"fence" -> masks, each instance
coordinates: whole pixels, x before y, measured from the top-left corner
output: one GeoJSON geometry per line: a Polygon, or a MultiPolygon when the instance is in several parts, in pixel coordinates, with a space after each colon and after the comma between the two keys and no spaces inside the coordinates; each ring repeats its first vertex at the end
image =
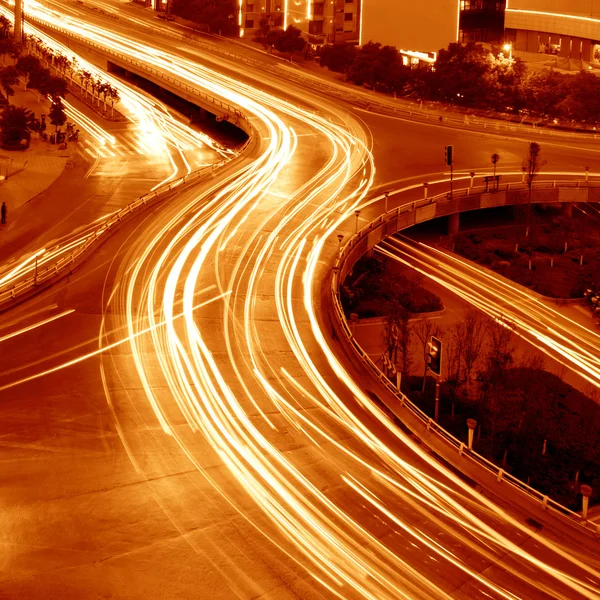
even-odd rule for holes
{"type": "MultiPolygon", "coordinates": [[[[106,234],[112,231],[125,219],[159,197],[172,191],[182,185],[196,182],[211,175],[221,167],[229,163],[231,159],[225,159],[208,167],[203,168],[188,174],[158,188],[134,200],[125,207],[113,214],[99,226],[97,230],[86,239],[86,241],[66,255],[54,261],[44,262],[40,269],[32,265],[27,274],[16,282],[0,288],[0,312],[9,308],[15,303],[51,283],[66,273],[95,246],[106,239],[106,234]]],[[[236,157],[240,157],[246,153],[254,142],[255,137],[251,136],[237,153],[236,157]]]]}
{"type": "MultiPolygon", "coordinates": [[[[523,497],[568,523],[578,527],[582,530],[600,536],[600,525],[584,520],[582,516],[529,486],[470,449],[462,442],[441,427],[438,423],[410,401],[380,369],[354,339],[341,304],[339,290],[346,275],[358,258],[382,239],[408,226],[426,220],[424,210],[438,206],[459,206],[462,199],[480,199],[487,194],[483,189],[466,188],[455,192],[451,201],[446,193],[414,202],[410,202],[383,214],[356,233],[340,251],[334,265],[330,289],[335,320],[344,341],[348,343],[353,353],[360,363],[365,366],[395,399],[395,408],[407,412],[421,428],[443,445],[443,449],[493,475],[498,483],[506,483],[523,497]]],[[[561,198],[561,191],[570,190],[593,192],[599,200],[600,183],[541,181],[535,183],[534,190],[551,192],[552,197],[561,198]]],[[[506,200],[501,204],[508,204],[510,193],[527,190],[526,184],[511,184],[505,190],[491,193],[506,200]]],[[[428,218],[434,218],[441,215],[436,210],[428,212],[428,218]]],[[[554,200],[544,199],[537,193],[537,202],[550,202],[554,200]]]]}

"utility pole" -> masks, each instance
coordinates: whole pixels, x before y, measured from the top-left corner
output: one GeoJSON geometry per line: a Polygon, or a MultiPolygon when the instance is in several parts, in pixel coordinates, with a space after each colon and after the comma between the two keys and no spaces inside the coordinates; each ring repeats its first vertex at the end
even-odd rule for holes
{"type": "Polygon", "coordinates": [[[23,0],[15,0],[14,17],[14,42],[17,44],[21,44],[23,41],[23,0]]]}

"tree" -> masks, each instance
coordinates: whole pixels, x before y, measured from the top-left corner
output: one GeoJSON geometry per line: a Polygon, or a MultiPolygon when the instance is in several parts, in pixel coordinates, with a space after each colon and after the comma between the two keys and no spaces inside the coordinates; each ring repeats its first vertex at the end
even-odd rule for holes
{"type": "Polygon", "coordinates": [[[9,100],[10,96],[14,95],[15,91],[12,86],[17,84],[19,80],[17,68],[13,66],[8,66],[0,69],[0,86],[3,90],[5,95],[7,104],[10,104],[9,100]]]}
{"type": "Polygon", "coordinates": [[[488,103],[488,92],[486,84],[486,78],[492,67],[488,59],[488,52],[479,44],[470,42],[466,44],[456,43],[449,44],[448,48],[439,51],[435,65],[434,77],[430,80],[429,94],[434,98],[447,101],[461,105],[474,106],[482,106],[488,103]]]}
{"type": "Polygon", "coordinates": [[[271,27],[268,18],[261,18],[259,22],[259,26],[253,41],[260,43],[266,47],[267,44],[265,42],[267,36],[271,30],[271,27]]]}
{"type": "Polygon", "coordinates": [[[521,83],[521,95],[523,99],[525,107],[531,112],[540,116],[554,118],[560,114],[560,109],[558,108],[566,97],[568,92],[568,87],[565,80],[565,76],[551,69],[546,69],[541,71],[531,71],[524,77],[521,83]]]}
{"type": "Polygon", "coordinates": [[[284,32],[281,28],[270,29],[265,36],[263,45],[269,49],[269,52],[272,52],[272,50],[278,42],[279,39],[283,36],[284,32]]]}
{"type": "Polygon", "coordinates": [[[522,83],[526,69],[525,63],[519,58],[505,57],[502,52],[493,51],[487,55],[488,67],[481,84],[486,93],[486,99],[483,104],[492,109],[502,111],[510,110],[514,112],[523,107],[524,103],[522,96],[522,83]]]}
{"type": "Polygon", "coordinates": [[[118,91],[116,88],[109,84],[107,84],[108,86],[106,93],[111,103],[111,116],[114,116],[114,104],[120,100],[120,96],[118,91]]]}
{"type": "Polygon", "coordinates": [[[220,35],[239,35],[239,28],[235,17],[239,8],[237,1],[231,0],[174,0],[171,12],[175,15],[206,25],[209,29],[211,33],[217,33],[220,35]]]}
{"type": "Polygon", "coordinates": [[[507,381],[508,369],[512,366],[514,349],[513,338],[513,331],[501,317],[492,323],[488,329],[487,346],[487,352],[485,356],[485,369],[482,374],[482,398],[485,410],[484,416],[488,431],[489,438],[489,456],[493,459],[498,421],[502,412],[503,405],[510,401],[507,395],[507,381]]]}
{"type": "Polygon", "coordinates": [[[50,76],[47,82],[45,90],[46,95],[50,96],[53,101],[64,98],[68,92],[68,88],[67,83],[64,79],[60,77],[50,76]]]}
{"type": "Polygon", "coordinates": [[[391,299],[387,305],[384,333],[386,350],[390,361],[395,365],[400,364],[400,371],[403,377],[409,375],[412,363],[412,356],[410,350],[412,335],[411,314],[399,301],[391,299]]]}
{"type": "Polygon", "coordinates": [[[305,40],[302,37],[302,31],[292,25],[289,25],[287,29],[276,39],[274,45],[276,50],[282,53],[289,53],[290,57],[290,61],[292,61],[293,52],[300,52],[305,48],[306,44],[305,40]]]}
{"type": "Polygon", "coordinates": [[[459,391],[464,381],[464,361],[463,338],[460,334],[460,323],[446,331],[444,349],[446,368],[446,384],[451,402],[451,418],[454,419],[455,410],[455,406],[458,400],[459,391]]]}
{"type": "Polygon", "coordinates": [[[62,100],[59,98],[52,102],[53,103],[50,109],[49,114],[51,124],[55,126],[57,132],[58,128],[65,124],[67,118],[62,100]]]}
{"type": "Polygon", "coordinates": [[[5,63],[6,55],[8,54],[12,56],[16,51],[16,46],[12,38],[8,37],[0,39],[0,53],[3,58],[3,63],[5,63]]]}
{"type": "MultiPolygon", "coordinates": [[[[541,159],[541,146],[536,142],[530,142],[528,146],[528,152],[523,164],[523,168],[525,173],[526,181],[528,188],[528,203],[526,236],[529,236],[531,226],[532,208],[532,188],[534,179],[545,164],[545,161],[541,159]]],[[[529,267],[531,270],[531,254],[530,252],[529,267]]]]}
{"type": "Polygon", "coordinates": [[[16,68],[20,76],[26,78],[25,87],[26,89],[29,84],[31,73],[41,68],[41,64],[38,58],[30,54],[20,57],[17,62],[16,68]]]}
{"type": "Polygon", "coordinates": [[[0,38],[8,38],[10,31],[11,26],[11,22],[3,15],[0,15],[0,38]]]}
{"type": "Polygon", "coordinates": [[[568,93],[566,97],[557,107],[559,112],[565,116],[574,120],[585,122],[597,122],[600,116],[600,79],[593,74],[587,71],[580,71],[580,73],[571,80],[568,89],[568,93]]]}
{"type": "Polygon", "coordinates": [[[403,64],[403,63],[399,56],[394,61],[385,68],[385,75],[382,83],[380,86],[381,90],[389,93],[400,94],[404,93],[408,85],[413,79],[413,73],[411,68],[403,64]]]}
{"type": "Polygon", "coordinates": [[[40,95],[47,96],[50,83],[51,75],[49,69],[46,68],[40,65],[39,68],[32,69],[29,74],[29,87],[38,91],[40,95]]]}
{"type": "Polygon", "coordinates": [[[369,42],[361,47],[357,54],[355,59],[349,70],[349,77],[356,85],[367,85],[373,89],[380,87],[385,88],[388,75],[391,69],[395,72],[393,74],[396,78],[398,74],[396,63],[399,61],[399,55],[397,49],[392,46],[382,46],[378,43],[369,42]]]}
{"type": "Polygon", "coordinates": [[[425,386],[427,375],[427,371],[428,365],[427,361],[429,344],[431,336],[440,337],[441,333],[439,327],[430,319],[422,318],[424,319],[419,319],[413,328],[414,333],[419,341],[422,350],[424,363],[424,370],[422,386],[422,394],[425,390],[425,386]]]}
{"type": "Polygon", "coordinates": [[[35,122],[35,117],[32,111],[24,107],[10,105],[5,108],[0,115],[0,129],[2,136],[4,142],[15,142],[23,139],[33,127],[35,122]]]}
{"type": "Polygon", "coordinates": [[[463,319],[461,332],[462,342],[462,346],[464,354],[465,374],[467,381],[467,387],[475,367],[480,357],[485,338],[486,328],[488,321],[484,315],[476,309],[471,308],[466,312],[463,319]]]}
{"type": "Polygon", "coordinates": [[[85,91],[85,96],[87,100],[88,92],[88,88],[90,85],[92,81],[92,75],[89,71],[85,70],[84,70],[79,73],[79,76],[83,90],[85,91]]]}
{"type": "Polygon", "coordinates": [[[346,43],[327,45],[322,48],[319,60],[320,67],[326,67],[331,71],[344,74],[344,78],[347,78],[349,71],[357,57],[358,51],[355,45],[346,43]]]}

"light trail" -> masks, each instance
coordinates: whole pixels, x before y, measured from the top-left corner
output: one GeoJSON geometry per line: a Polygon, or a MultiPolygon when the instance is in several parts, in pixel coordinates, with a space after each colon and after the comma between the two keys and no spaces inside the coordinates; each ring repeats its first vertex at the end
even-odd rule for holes
{"type": "Polygon", "coordinates": [[[507,324],[516,334],[530,342],[541,351],[571,369],[590,384],[600,388],[600,335],[547,305],[532,293],[491,272],[458,257],[453,256],[426,244],[413,244],[394,237],[379,244],[378,250],[385,256],[413,268],[439,283],[496,320],[507,324]]]}
{"type": "Polygon", "coordinates": [[[76,311],[73,309],[68,310],[28,326],[20,329],[11,333],[0,336],[0,343],[7,340],[18,336],[38,328],[42,326],[55,321],[75,312],[76,311]]]}
{"type": "MultiPolygon", "coordinates": [[[[207,441],[273,528],[264,534],[335,597],[380,599],[410,598],[427,600],[453,598],[455,590],[469,583],[480,598],[600,598],[596,584],[600,577],[597,563],[532,531],[513,516],[465,484],[412,441],[372,402],[335,355],[323,333],[317,289],[336,250],[335,234],[364,202],[374,181],[375,167],[364,130],[343,110],[299,92],[298,100],[312,109],[301,107],[208,68],[80,22],[68,22],[75,32],[133,56],[244,109],[262,139],[258,157],[217,183],[186,194],[164,220],[149,227],[118,272],[119,287],[110,296],[98,339],[105,393],[110,406],[115,406],[104,372],[127,359],[111,352],[119,342],[111,332],[125,330],[139,380],[158,423],[199,471],[203,470],[187,431],[207,441]],[[297,461],[278,436],[292,436],[299,448],[310,447],[325,464],[327,486],[319,482],[311,466],[297,461]],[[208,307],[197,307],[197,290],[214,284],[221,296],[208,307]],[[541,558],[521,546],[523,536],[537,541],[541,558]]],[[[136,467],[141,469],[123,427],[118,430],[136,467]]],[[[215,483],[227,502],[235,502],[215,483]]],[[[254,525],[263,532],[263,518],[254,525]]],[[[243,514],[252,523],[252,511],[243,514]]]]}

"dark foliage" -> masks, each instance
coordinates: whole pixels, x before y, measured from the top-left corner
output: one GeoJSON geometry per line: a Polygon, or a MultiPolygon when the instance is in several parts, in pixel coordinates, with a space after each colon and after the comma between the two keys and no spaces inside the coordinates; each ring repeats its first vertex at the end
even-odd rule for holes
{"type": "Polygon", "coordinates": [[[237,35],[239,31],[237,19],[237,3],[232,0],[174,0],[172,8],[172,13],[181,17],[207,26],[211,33],[226,35],[237,35]]]}

